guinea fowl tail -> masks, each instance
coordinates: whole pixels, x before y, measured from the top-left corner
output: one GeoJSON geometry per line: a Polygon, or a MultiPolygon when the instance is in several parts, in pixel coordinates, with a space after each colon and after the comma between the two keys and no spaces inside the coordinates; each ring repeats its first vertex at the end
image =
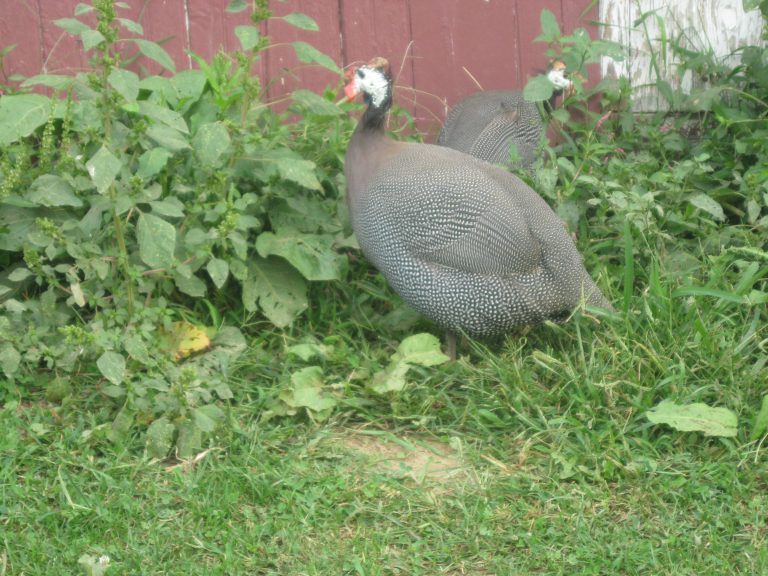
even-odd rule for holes
{"type": "Polygon", "coordinates": [[[613,306],[605,297],[597,286],[589,276],[585,274],[584,283],[584,295],[587,304],[594,307],[598,307],[610,312],[615,312],[615,308],[613,306]]]}

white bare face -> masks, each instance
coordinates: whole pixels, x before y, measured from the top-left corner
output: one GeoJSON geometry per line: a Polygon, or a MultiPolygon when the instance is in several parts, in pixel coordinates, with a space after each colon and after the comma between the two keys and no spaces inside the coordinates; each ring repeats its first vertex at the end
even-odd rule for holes
{"type": "Polygon", "coordinates": [[[548,79],[552,82],[557,89],[562,90],[566,90],[572,86],[572,81],[571,81],[565,77],[565,68],[554,68],[549,71],[547,75],[548,79]]]}
{"type": "Polygon", "coordinates": [[[354,82],[356,91],[360,91],[366,94],[370,97],[371,103],[374,107],[380,106],[387,97],[389,88],[388,87],[389,82],[387,77],[381,70],[362,65],[355,73],[354,82]]]}

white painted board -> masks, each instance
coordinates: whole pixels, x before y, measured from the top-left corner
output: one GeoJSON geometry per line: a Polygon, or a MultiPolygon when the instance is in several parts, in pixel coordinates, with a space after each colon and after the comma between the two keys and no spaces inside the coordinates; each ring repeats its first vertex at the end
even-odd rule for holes
{"type": "Polygon", "coordinates": [[[653,85],[656,79],[656,71],[675,88],[680,86],[687,94],[692,87],[706,85],[702,79],[696,78],[689,72],[682,74],[670,47],[670,40],[679,37],[682,47],[701,52],[711,52],[718,61],[734,65],[741,61],[737,50],[744,45],[762,45],[763,19],[758,9],[745,13],[741,0],[600,0],[599,16],[604,25],[602,37],[619,43],[628,50],[628,58],[621,63],[605,57],[602,62],[603,77],[628,77],[633,88],[633,109],[639,113],[667,109],[666,102],[659,95],[653,85]],[[642,24],[634,25],[642,15],[654,11],[642,24]],[[655,69],[652,58],[655,53],[655,69]]]}

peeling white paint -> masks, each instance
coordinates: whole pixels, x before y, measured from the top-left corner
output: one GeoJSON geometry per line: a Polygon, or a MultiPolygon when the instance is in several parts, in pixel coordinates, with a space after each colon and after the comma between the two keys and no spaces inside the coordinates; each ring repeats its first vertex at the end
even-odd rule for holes
{"type": "Polygon", "coordinates": [[[616,62],[608,58],[602,60],[603,77],[628,77],[633,88],[634,110],[639,111],[652,111],[666,108],[666,103],[658,94],[653,85],[656,79],[652,56],[655,55],[657,67],[661,76],[675,88],[680,86],[685,92],[702,83],[690,73],[679,74],[677,61],[670,50],[669,41],[679,37],[682,47],[699,52],[710,52],[721,62],[732,65],[739,63],[740,57],[735,51],[743,45],[761,45],[763,22],[759,10],[744,12],[741,0],[614,0],[601,0],[599,19],[607,25],[603,29],[602,38],[615,41],[628,49],[628,59],[623,62],[616,62]],[[634,26],[642,14],[656,11],[642,23],[634,26]]]}
{"type": "MultiPolygon", "coordinates": [[[[191,28],[190,23],[189,4],[189,0],[184,0],[184,8],[185,30],[186,39],[185,46],[191,47],[191,28]]],[[[192,60],[191,55],[187,52],[188,69],[192,69],[192,60]]]]}

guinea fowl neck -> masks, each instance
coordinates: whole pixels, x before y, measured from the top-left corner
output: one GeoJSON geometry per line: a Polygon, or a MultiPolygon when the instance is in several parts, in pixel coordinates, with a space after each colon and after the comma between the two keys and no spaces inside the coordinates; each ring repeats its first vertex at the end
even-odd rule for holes
{"type": "Polygon", "coordinates": [[[385,100],[381,102],[379,106],[375,106],[366,98],[368,106],[354,132],[348,148],[345,164],[345,171],[347,178],[347,200],[352,211],[353,217],[357,209],[367,196],[367,187],[372,174],[397,151],[401,143],[390,139],[386,134],[384,127],[387,112],[391,104],[391,97],[387,96],[385,100]]]}
{"type": "Polygon", "coordinates": [[[391,106],[392,100],[389,94],[384,101],[375,107],[367,96],[365,101],[368,105],[361,119],[358,130],[367,132],[370,131],[383,132],[386,116],[391,106]]]}

